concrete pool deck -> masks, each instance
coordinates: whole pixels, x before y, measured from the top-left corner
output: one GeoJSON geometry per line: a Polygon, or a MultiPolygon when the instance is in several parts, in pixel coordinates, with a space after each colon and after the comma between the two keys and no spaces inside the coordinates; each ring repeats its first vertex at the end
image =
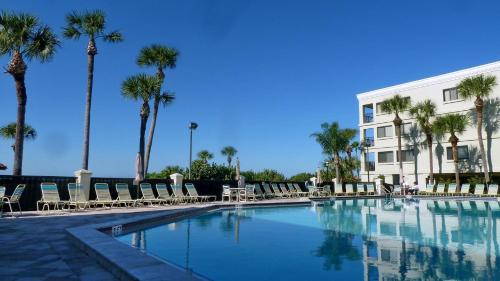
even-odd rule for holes
{"type": "MultiPolygon", "coordinates": [[[[130,220],[141,220],[149,216],[166,216],[184,210],[196,208],[232,206],[234,204],[217,202],[217,203],[152,207],[102,209],[74,212],[55,212],[41,215],[36,212],[23,212],[23,216],[11,218],[5,215],[0,220],[0,268],[1,280],[5,281],[16,280],[22,281],[37,280],[119,280],[110,270],[77,246],[72,237],[68,234],[67,229],[75,228],[98,224],[112,224],[117,221],[130,220]]],[[[241,205],[268,204],[306,203],[311,201],[307,199],[281,199],[279,200],[267,200],[254,203],[250,202],[241,205]]]]}

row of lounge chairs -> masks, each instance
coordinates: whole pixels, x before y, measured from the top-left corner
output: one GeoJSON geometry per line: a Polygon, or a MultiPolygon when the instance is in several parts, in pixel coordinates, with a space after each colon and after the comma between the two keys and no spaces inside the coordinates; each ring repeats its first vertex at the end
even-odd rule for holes
{"type": "Polygon", "coordinates": [[[442,183],[435,186],[431,184],[427,185],[425,190],[418,193],[421,195],[448,196],[467,196],[494,197],[498,196],[499,186],[498,184],[491,184],[487,185],[483,184],[476,184],[472,193],[471,191],[471,186],[467,183],[460,185],[453,183],[447,185],[442,183]]]}
{"type": "Polygon", "coordinates": [[[50,210],[51,207],[56,210],[61,209],[85,209],[91,207],[129,207],[159,204],[160,205],[186,203],[207,202],[211,200],[215,201],[216,196],[205,196],[199,195],[193,184],[187,183],[185,185],[187,192],[185,195],[181,185],[169,185],[162,183],[156,184],[155,188],[157,192],[158,196],[154,195],[153,188],[150,183],[140,183],[140,189],[143,196],[133,199],[130,193],[129,185],[125,183],[118,183],[114,185],[118,196],[116,198],[112,198],[108,183],[97,183],[94,185],[96,196],[96,200],[87,200],[79,183],[69,183],[67,187],[69,195],[69,200],[61,200],[57,184],[53,183],[41,183],[42,198],[37,203],[37,211],[50,210]]]}

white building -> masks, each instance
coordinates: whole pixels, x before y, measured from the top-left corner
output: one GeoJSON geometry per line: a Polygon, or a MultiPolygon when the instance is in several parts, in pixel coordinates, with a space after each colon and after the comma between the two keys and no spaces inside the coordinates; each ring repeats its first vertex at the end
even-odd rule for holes
{"type": "MultiPolygon", "coordinates": [[[[457,84],[464,78],[480,74],[497,76],[497,81],[500,85],[500,61],[450,73],[358,94],[360,139],[373,144],[363,153],[361,181],[372,181],[380,175],[385,176],[385,182],[399,184],[399,169],[397,155],[397,142],[393,122],[394,116],[383,113],[380,109],[380,104],[385,100],[397,94],[410,98],[412,104],[428,99],[432,100],[437,106],[437,114],[456,113],[471,114],[474,109],[473,100],[463,100],[459,98],[456,89],[457,84]]],[[[416,155],[412,152],[415,143],[425,142],[425,136],[418,133],[418,127],[408,113],[404,112],[401,117],[404,121],[402,132],[404,134],[402,143],[403,173],[407,181],[415,182],[415,173],[419,184],[423,184],[429,174],[429,160],[428,151],[425,146],[419,146],[416,155]]],[[[496,86],[488,102],[485,102],[485,115],[483,129],[484,145],[487,152],[488,164],[491,172],[500,172],[500,86],[496,86]]],[[[477,130],[473,120],[464,134],[459,135],[459,152],[461,172],[470,173],[481,173],[485,163],[481,163],[479,155],[479,145],[477,139],[477,130]]],[[[434,140],[433,148],[434,158],[434,175],[455,173],[451,152],[451,147],[447,135],[441,140],[434,140]]]]}

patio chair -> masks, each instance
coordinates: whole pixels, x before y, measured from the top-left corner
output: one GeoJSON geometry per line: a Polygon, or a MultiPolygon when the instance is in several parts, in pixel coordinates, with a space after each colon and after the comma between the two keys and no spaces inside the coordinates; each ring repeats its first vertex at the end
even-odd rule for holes
{"type": "Polygon", "coordinates": [[[323,189],[320,193],[320,195],[325,196],[331,196],[332,192],[331,191],[330,185],[325,185],[324,184],[323,189]]]}
{"type": "Polygon", "coordinates": [[[299,196],[297,195],[293,193],[292,193],[287,189],[286,184],[282,183],[280,183],[279,186],[282,192],[285,196],[285,197],[289,197],[290,198],[294,196],[299,196]]]}
{"type": "Polygon", "coordinates": [[[306,189],[308,190],[308,193],[310,197],[313,196],[313,197],[316,196],[320,196],[320,194],[318,188],[315,186],[310,185],[306,185],[306,189]]]}
{"type": "Polygon", "coordinates": [[[114,207],[116,203],[117,204],[118,204],[118,200],[114,199],[112,199],[108,184],[106,183],[95,183],[94,188],[95,188],[96,196],[95,205],[97,208],[100,204],[103,208],[109,205],[110,208],[114,207]]]}
{"type": "Polygon", "coordinates": [[[484,196],[484,192],[485,186],[484,184],[476,184],[474,190],[474,195],[477,196],[484,196]]]}
{"type": "Polygon", "coordinates": [[[25,188],[25,184],[20,184],[18,185],[17,185],[14,191],[11,196],[6,196],[5,193],[6,189],[7,188],[3,187],[3,194],[0,196],[2,203],[0,206],[0,214],[2,213],[3,205],[3,204],[7,204],[9,207],[10,213],[12,217],[14,215],[12,207],[12,203],[18,206],[20,215],[22,215],[22,211],[20,203],[20,200],[25,188]]]}
{"type": "Polygon", "coordinates": [[[222,202],[224,202],[226,197],[229,202],[234,198],[232,197],[234,197],[236,201],[237,196],[234,194],[229,185],[223,185],[222,198],[222,202]]]}
{"type": "Polygon", "coordinates": [[[171,187],[175,198],[181,203],[190,203],[194,202],[195,199],[188,195],[185,195],[182,189],[182,185],[178,184],[172,184],[171,187]]]}
{"type": "Polygon", "coordinates": [[[338,187],[335,183],[333,193],[334,196],[343,196],[347,194],[343,191],[343,189],[342,184],[338,185],[338,187]]]}
{"type": "Polygon", "coordinates": [[[91,204],[95,203],[92,201],[87,201],[83,191],[83,189],[80,183],[68,183],[67,185],[69,196],[69,206],[74,206],[76,211],[76,209],[86,209],[87,207],[91,207],[91,204]]]}
{"type": "Polygon", "coordinates": [[[178,203],[178,199],[173,196],[173,193],[171,194],[168,189],[167,184],[163,183],[160,183],[156,184],[156,190],[158,194],[158,198],[161,199],[165,199],[167,203],[171,203],[173,204],[178,203]]]}
{"type": "Polygon", "coordinates": [[[401,195],[402,193],[401,185],[395,185],[394,184],[393,189],[391,193],[395,195],[401,195]]]}
{"type": "Polygon", "coordinates": [[[295,190],[295,192],[300,196],[298,197],[303,197],[308,196],[309,193],[307,192],[303,192],[299,184],[298,183],[294,183],[293,186],[295,190]]]}
{"type": "Polygon", "coordinates": [[[499,187],[498,184],[489,184],[488,186],[488,190],[486,195],[484,196],[490,196],[494,197],[498,196],[498,191],[499,187]]]}
{"type": "Polygon", "coordinates": [[[420,191],[419,194],[422,195],[430,195],[434,193],[434,185],[432,184],[427,184],[425,189],[424,191],[420,191]]]}
{"type": "Polygon", "coordinates": [[[210,201],[210,199],[216,200],[216,196],[212,195],[199,195],[193,183],[186,183],[185,186],[188,192],[189,196],[195,198],[201,202],[206,202],[210,201]]]}
{"type": "Polygon", "coordinates": [[[45,210],[46,207],[48,212],[50,210],[50,206],[53,205],[54,206],[54,210],[58,210],[60,208],[64,209],[65,206],[68,206],[69,201],[62,201],[60,198],[57,186],[55,183],[41,183],[40,187],[41,187],[42,196],[41,200],[37,201],[37,211],[40,211],[39,206],[40,208],[40,204],[42,204],[42,209],[41,211],[45,210]]]}
{"type": "Polygon", "coordinates": [[[366,189],[367,191],[366,190],[367,195],[375,195],[375,185],[373,183],[369,183],[367,184],[366,185],[366,189]]]}
{"type": "Polygon", "coordinates": [[[441,196],[442,196],[446,195],[445,188],[446,188],[446,184],[440,183],[439,182],[436,188],[436,192],[432,194],[436,195],[441,196]]]}
{"type": "Polygon", "coordinates": [[[273,183],[271,183],[271,187],[276,197],[282,198],[287,196],[283,194],[280,190],[277,184],[273,183]]]}
{"type": "Polygon", "coordinates": [[[117,202],[121,207],[122,203],[126,208],[130,206],[134,207],[138,204],[138,199],[132,199],[129,188],[129,185],[126,183],[115,183],[115,188],[118,194],[117,202]]]}
{"type": "Polygon", "coordinates": [[[168,203],[167,202],[167,200],[162,198],[158,198],[154,195],[151,184],[149,183],[141,183],[140,186],[142,196],[139,201],[140,202],[144,204],[145,203],[149,203],[149,205],[153,205],[155,203],[159,204],[159,205],[168,203]]]}
{"type": "Polygon", "coordinates": [[[356,195],[356,192],[354,192],[353,185],[354,184],[346,184],[345,187],[346,191],[345,192],[346,195],[356,195]]]}
{"type": "Polygon", "coordinates": [[[241,201],[255,201],[256,199],[254,189],[255,189],[255,185],[251,184],[246,184],[244,190],[240,190],[239,193],[240,202],[241,201]]]}
{"type": "Polygon", "coordinates": [[[448,185],[448,190],[447,194],[450,195],[458,195],[460,194],[459,187],[456,183],[451,183],[449,184],[448,185]]]}
{"type": "Polygon", "coordinates": [[[256,199],[264,199],[265,197],[264,193],[263,193],[259,183],[255,183],[254,185],[255,187],[254,192],[255,190],[255,195],[256,199]]]}
{"type": "Polygon", "coordinates": [[[365,190],[365,185],[363,184],[358,184],[360,183],[356,184],[356,188],[357,194],[361,195],[365,195],[367,194],[365,190]]]}
{"type": "Polygon", "coordinates": [[[461,184],[460,193],[460,195],[465,196],[469,196],[470,194],[470,184],[468,183],[463,183],[465,184],[461,184]]]}
{"type": "Polygon", "coordinates": [[[273,193],[268,183],[263,182],[262,185],[264,189],[264,193],[266,198],[273,198],[277,196],[277,195],[273,193]]]}

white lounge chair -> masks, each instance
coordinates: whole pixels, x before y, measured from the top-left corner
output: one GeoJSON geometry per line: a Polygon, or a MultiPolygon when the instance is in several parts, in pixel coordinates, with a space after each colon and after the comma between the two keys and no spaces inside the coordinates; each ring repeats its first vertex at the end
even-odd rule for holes
{"type": "Polygon", "coordinates": [[[192,183],[186,183],[185,186],[188,192],[189,196],[190,196],[201,202],[207,202],[211,200],[209,199],[214,199],[211,201],[215,201],[216,200],[216,196],[212,195],[199,195],[195,187],[192,183]]]}
{"type": "Polygon", "coordinates": [[[41,183],[40,188],[41,186],[42,198],[38,201],[37,202],[37,211],[40,211],[39,206],[40,208],[40,204],[42,205],[42,209],[41,211],[45,210],[46,207],[48,212],[50,210],[50,206],[53,205],[54,206],[54,210],[64,209],[64,207],[68,206],[69,201],[62,201],[60,198],[57,186],[55,183],[41,183]]]}
{"type": "Polygon", "coordinates": [[[144,203],[148,203],[152,205],[156,203],[160,205],[168,203],[167,202],[167,200],[162,198],[158,198],[154,195],[151,184],[149,183],[141,183],[140,186],[142,197],[140,198],[140,202],[144,204],[144,203]]]}
{"type": "Polygon", "coordinates": [[[20,215],[22,215],[22,211],[21,207],[20,202],[21,197],[25,189],[25,184],[21,184],[17,185],[14,191],[11,196],[7,196],[5,195],[6,189],[5,187],[1,188],[3,189],[3,194],[0,196],[2,204],[0,204],[0,216],[3,208],[3,204],[7,204],[9,207],[10,213],[12,217],[14,215],[12,207],[12,203],[18,206],[19,211],[20,215]]]}
{"type": "Polygon", "coordinates": [[[129,185],[126,183],[115,183],[115,188],[118,194],[117,203],[117,204],[121,206],[122,204],[126,207],[130,206],[135,207],[137,204],[139,200],[137,199],[132,199],[132,198],[130,194],[129,185]]]}
{"type": "Polygon", "coordinates": [[[84,194],[83,189],[80,183],[68,183],[67,186],[70,200],[69,201],[69,206],[74,206],[76,211],[76,209],[85,209],[93,204],[93,201],[90,201],[86,200],[86,198],[84,194]]]}
{"type": "Polygon", "coordinates": [[[158,198],[166,200],[167,203],[171,203],[173,204],[178,203],[178,199],[173,196],[173,193],[171,194],[168,189],[167,184],[163,183],[159,183],[155,186],[158,194],[158,198]]]}

